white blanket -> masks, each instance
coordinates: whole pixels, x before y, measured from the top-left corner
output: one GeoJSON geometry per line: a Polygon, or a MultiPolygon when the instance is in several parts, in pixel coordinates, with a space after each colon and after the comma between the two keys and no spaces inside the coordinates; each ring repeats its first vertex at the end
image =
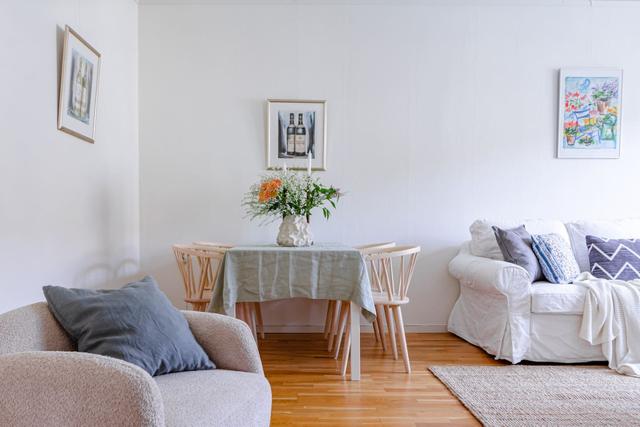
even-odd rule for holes
{"type": "Polygon", "coordinates": [[[640,280],[627,281],[599,279],[588,273],[582,273],[573,283],[584,286],[588,288],[585,299],[583,318],[579,336],[593,345],[602,345],[602,350],[609,363],[609,367],[622,374],[640,377],[640,280]]]}

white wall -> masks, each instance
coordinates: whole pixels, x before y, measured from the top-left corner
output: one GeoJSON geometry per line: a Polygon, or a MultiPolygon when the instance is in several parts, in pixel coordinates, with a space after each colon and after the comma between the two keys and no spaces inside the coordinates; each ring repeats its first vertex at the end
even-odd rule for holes
{"type": "Polygon", "coordinates": [[[2,55],[0,71],[0,211],[0,312],[43,299],[41,287],[49,283],[77,287],[110,287],[120,285],[139,271],[139,215],[137,119],[137,4],[132,0],[1,0],[0,5],[0,51],[2,55]],[[57,130],[57,104],[58,66],[65,23],[70,25],[102,54],[102,62],[97,111],[96,144],[90,144],[57,130]]]}
{"type": "MultiPolygon", "coordinates": [[[[329,223],[316,216],[312,225],[318,240],[360,243],[390,240],[421,245],[423,249],[405,318],[414,330],[442,330],[459,289],[448,275],[446,266],[468,234],[467,227],[477,217],[521,218],[525,217],[592,218],[637,215],[640,203],[634,189],[640,178],[640,118],[640,24],[640,8],[638,3],[570,1],[331,1],[214,1],[144,1],[140,8],[140,73],[141,235],[142,269],[155,275],[174,302],[180,303],[183,290],[170,248],[173,243],[205,239],[238,243],[274,242],[277,225],[262,228],[243,219],[240,198],[265,167],[265,101],[268,97],[328,99],[329,168],[321,179],[349,191],[329,223]],[[555,160],[557,109],[557,68],[571,66],[619,66],[624,68],[622,159],[616,160],[555,160]]],[[[271,325],[318,325],[322,306],[287,302],[268,305],[265,315],[271,325]]]]}

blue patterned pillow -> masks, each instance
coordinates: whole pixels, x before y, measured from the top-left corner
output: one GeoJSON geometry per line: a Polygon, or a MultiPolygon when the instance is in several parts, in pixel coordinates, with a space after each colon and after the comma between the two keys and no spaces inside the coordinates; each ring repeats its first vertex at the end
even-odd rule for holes
{"type": "Polygon", "coordinates": [[[537,257],[545,277],[550,283],[569,283],[575,279],[579,274],[580,270],[570,246],[560,235],[554,234],[547,234],[545,235],[532,235],[532,248],[537,257]]]}
{"type": "Polygon", "coordinates": [[[590,269],[592,275],[598,278],[608,279],[631,280],[640,278],[640,239],[609,239],[588,235],[586,238],[586,243],[589,255],[590,269]]]}

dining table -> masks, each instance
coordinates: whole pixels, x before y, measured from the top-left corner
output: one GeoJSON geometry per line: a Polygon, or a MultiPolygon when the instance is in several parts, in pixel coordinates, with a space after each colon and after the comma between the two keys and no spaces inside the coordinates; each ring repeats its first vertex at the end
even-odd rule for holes
{"type": "Polygon", "coordinates": [[[360,313],[369,323],[375,320],[376,312],[365,260],[357,249],[343,244],[333,243],[316,243],[311,246],[301,247],[287,247],[275,245],[262,245],[236,246],[227,250],[214,286],[211,301],[206,311],[235,316],[236,303],[247,302],[262,302],[298,298],[307,298],[315,300],[346,301],[350,303],[351,369],[351,380],[360,380],[360,313]]]}

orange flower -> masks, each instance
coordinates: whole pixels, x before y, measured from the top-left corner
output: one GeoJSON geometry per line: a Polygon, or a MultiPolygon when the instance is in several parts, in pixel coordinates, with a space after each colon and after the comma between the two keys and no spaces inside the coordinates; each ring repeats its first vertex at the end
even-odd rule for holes
{"type": "Polygon", "coordinates": [[[282,184],[282,180],[276,178],[271,180],[263,182],[260,187],[258,199],[261,203],[268,201],[277,195],[278,191],[282,184]]]}

